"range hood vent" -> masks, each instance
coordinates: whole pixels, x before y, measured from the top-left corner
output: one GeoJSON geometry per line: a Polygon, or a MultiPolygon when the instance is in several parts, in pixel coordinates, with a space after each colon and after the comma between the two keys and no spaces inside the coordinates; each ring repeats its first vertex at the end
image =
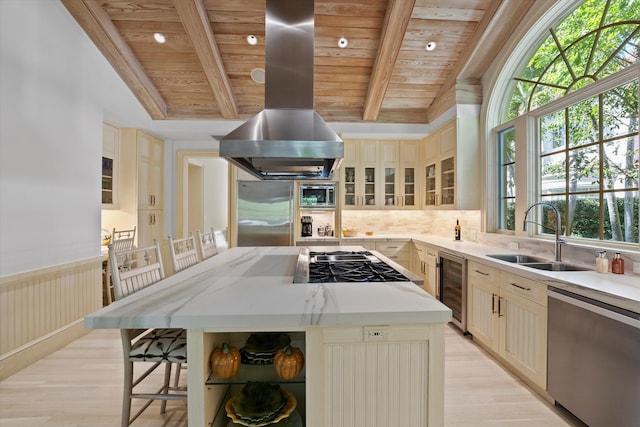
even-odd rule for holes
{"type": "Polygon", "coordinates": [[[330,179],[338,168],[344,155],[344,142],[313,109],[314,23],[314,0],[267,0],[265,20],[265,109],[220,140],[220,155],[258,178],[266,180],[330,179]]]}

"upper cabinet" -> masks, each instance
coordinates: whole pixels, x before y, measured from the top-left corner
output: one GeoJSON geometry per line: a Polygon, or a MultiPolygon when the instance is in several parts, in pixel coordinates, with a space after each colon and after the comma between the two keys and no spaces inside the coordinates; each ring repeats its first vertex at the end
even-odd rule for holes
{"type": "Polygon", "coordinates": [[[104,123],[103,128],[102,170],[102,176],[101,197],[103,209],[118,209],[118,181],[120,142],[119,129],[108,124],[104,123]]]}
{"type": "Polygon", "coordinates": [[[398,140],[345,140],[345,155],[341,172],[342,207],[346,209],[415,209],[420,206],[417,180],[419,175],[419,141],[415,140],[402,141],[398,140]]]}
{"type": "Polygon", "coordinates": [[[479,169],[478,117],[460,117],[445,125],[436,132],[426,137],[423,142],[423,160],[421,170],[425,180],[424,191],[424,206],[428,209],[478,209],[480,204],[479,169]]]}
{"type": "Polygon", "coordinates": [[[378,164],[377,141],[363,140],[346,140],[344,144],[344,157],[341,169],[341,182],[343,198],[343,208],[375,207],[376,203],[376,195],[380,186],[380,182],[378,179],[378,173],[379,169],[378,164]]]}

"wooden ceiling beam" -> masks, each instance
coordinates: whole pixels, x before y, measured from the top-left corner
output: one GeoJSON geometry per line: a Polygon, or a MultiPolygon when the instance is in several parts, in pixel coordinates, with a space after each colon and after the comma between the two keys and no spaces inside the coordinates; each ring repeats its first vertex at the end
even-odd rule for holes
{"type": "Polygon", "coordinates": [[[96,0],[62,0],[63,4],[79,24],[131,90],[154,121],[167,118],[167,105],[160,93],[146,73],[128,45],[122,37],[108,15],[96,0]]]}
{"type": "Polygon", "coordinates": [[[225,119],[238,119],[238,108],[231,84],[226,71],[223,60],[215,39],[207,13],[202,0],[173,0],[174,6],[193,45],[202,67],[222,114],[225,119]]]}
{"type": "Polygon", "coordinates": [[[387,7],[386,14],[381,33],[380,42],[372,70],[371,77],[364,104],[363,120],[368,121],[373,121],[377,120],[395,65],[396,60],[401,48],[405,33],[415,4],[415,0],[389,0],[387,7]]]}

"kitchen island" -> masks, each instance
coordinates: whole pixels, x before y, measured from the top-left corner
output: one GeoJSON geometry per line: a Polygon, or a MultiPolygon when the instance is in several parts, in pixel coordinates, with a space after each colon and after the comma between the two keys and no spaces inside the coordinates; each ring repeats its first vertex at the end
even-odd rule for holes
{"type": "Polygon", "coordinates": [[[85,317],[86,328],[111,328],[172,327],[188,329],[188,404],[189,424],[193,426],[226,426],[228,420],[219,410],[243,381],[223,382],[210,378],[209,357],[213,349],[225,341],[241,343],[251,332],[281,332],[289,334],[305,353],[305,368],[301,386],[292,384],[303,417],[307,427],[370,425],[437,426],[443,424],[444,398],[444,325],[452,319],[450,310],[411,282],[305,284],[292,282],[300,248],[292,247],[233,248],[85,317]]]}

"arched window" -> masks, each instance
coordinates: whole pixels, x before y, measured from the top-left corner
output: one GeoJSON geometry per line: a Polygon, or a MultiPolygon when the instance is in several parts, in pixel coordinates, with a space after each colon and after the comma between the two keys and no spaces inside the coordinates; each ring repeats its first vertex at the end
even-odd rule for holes
{"type": "Polygon", "coordinates": [[[640,0],[587,0],[563,21],[549,30],[549,34],[522,72],[514,78],[513,90],[507,111],[507,121],[605,77],[615,73],[638,61],[640,52],[640,0]]]}
{"type": "Polygon", "coordinates": [[[559,23],[549,28],[538,48],[511,77],[511,88],[500,109],[503,124],[493,129],[493,142],[494,163],[501,166],[490,180],[496,184],[496,204],[487,210],[495,213],[495,230],[514,230],[516,212],[524,211],[529,204],[540,201],[556,207],[561,214],[561,224],[555,224],[555,218],[544,208],[540,209],[537,221],[543,225],[536,230],[540,234],[551,234],[557,226],[571,238],[638,244],[640,238],[639,225],[639,103],[640,13],[640,0],[584,0],[559,23]],[[519,166],[527,168],[527,182],[515,182],[516,174],[506,173],[519,166]],[[515,138],[504,138],[506,131],[515,138]],[[503,153],[513,153],[506,158],[503,153]]]}

